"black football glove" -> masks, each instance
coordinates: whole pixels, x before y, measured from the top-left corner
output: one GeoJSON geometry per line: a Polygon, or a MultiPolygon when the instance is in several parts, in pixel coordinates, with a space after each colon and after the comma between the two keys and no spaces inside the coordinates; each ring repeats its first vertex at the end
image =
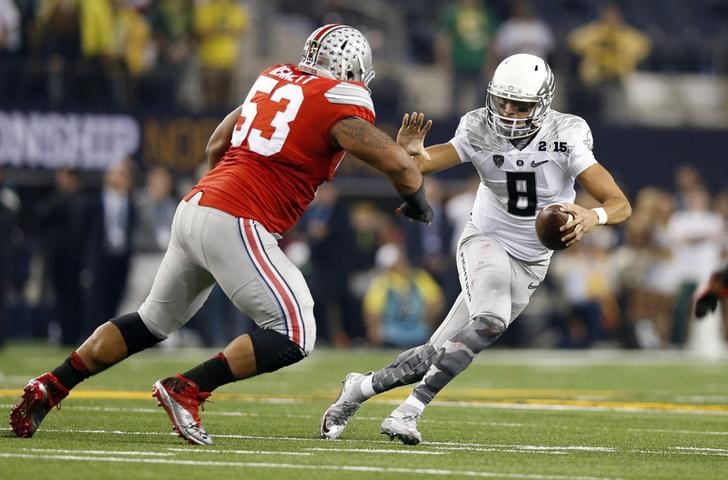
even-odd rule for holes
{"type": "Polygon", "coordinates": [[[728,297],[728,288],[725,287],[728,283],[724,282],[728,279],[728,268],[724,267],[723,269],[719,270],[712,275],[709,281],[698,287],[694,295],[695,305],[695,316],[699,319],[716,310],[719,299],[728,297]]]}
{"type": "Polygon", "coordinates": [[[717,308],[718,300],[718,295],[710,291],[707,291],[701,295],[696,297],[695,306],[695,314],[698,319],[705,317],[709,313],[713,312],[717,308]]]}
{"type": "Polygon", "coordinates": [[[402,197],[406,201],[395,211],[399,214],[401,214],[412,220],[422,222],[429,225],[432,221],[433,217],[433,210],[427,202],[425,194],[424,181],[419,189],[412,194],[402,197]]]}
{"type": "Polygon", "coordinates": [[[414,221],[419,221],[429,225],[432,221],[433,217],[433,212],[432,208],[428,205],[426,205],[426,209],[423,211],[411,206],[405,202],[396,210],[398,214],[399,213],[414,221]]]}

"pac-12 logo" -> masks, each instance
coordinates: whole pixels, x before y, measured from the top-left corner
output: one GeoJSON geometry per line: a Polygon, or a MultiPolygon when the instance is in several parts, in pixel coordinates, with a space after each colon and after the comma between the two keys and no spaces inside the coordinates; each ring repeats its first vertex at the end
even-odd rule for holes
{"type": "Polygon", "coordinates": [[[501,168],[504,162],[504,156],[495,154],[497,155],[493,155],[493,160],[497,168],[501,168]]]}

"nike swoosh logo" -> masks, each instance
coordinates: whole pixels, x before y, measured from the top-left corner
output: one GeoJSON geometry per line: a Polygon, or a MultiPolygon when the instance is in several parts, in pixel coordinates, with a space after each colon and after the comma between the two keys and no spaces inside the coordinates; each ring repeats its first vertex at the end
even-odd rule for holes
{"type": "Polygon", "coordinates": [[[531,161],[530,166],[533,168],[537,167],[548,162],[550,160],[546,160],[539,162],[531,161]]]}
{"type": "Polygon", "coordinates": [[[539,284],[534,285],[532,281],[527,287],[529,289],[535,289],[539,287],[541,285],[539,284]]]}

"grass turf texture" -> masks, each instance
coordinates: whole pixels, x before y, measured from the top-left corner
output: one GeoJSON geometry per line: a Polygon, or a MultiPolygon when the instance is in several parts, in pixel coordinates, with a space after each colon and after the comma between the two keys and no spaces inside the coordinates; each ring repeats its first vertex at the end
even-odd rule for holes
{"type": "MultiPolygon", "coordinates": [[[[493,478],[538,480],[615,479],[724,479],[728,471],[728,363],[724,361],[699,361],[678,353],[624,352],[532,352],[495,349],[485,352],[434,401],[418,424],[425,442],[414,448],[394,443],[378,433],[381,420],[410,392],[404,387],[373,399],[361,408],[339,441],[318,440],[319,416],[337,395],[341,380],[347,372],[377,369],[390,361],[397,351],[317,351],[307,360],[281,371],[223,387],[213,394],[201,418],[216,443],[211,447],[193,447],[172,435],[169,420],[150,395],[153,381],[188,368],[216,352],[193,350],[143,352],[78,386],[58,411],[51,412],[33,439],[16,439],[6,426],[0,429],[0,479],[52,478],[61,479],[123,479],[207,477],[219,479],[270,479],[493,478]]],[[[27,380],[59,364],[69,352],[29,345],[12,345],[0,350],[0,402],[5,418],[27,380]]]]}

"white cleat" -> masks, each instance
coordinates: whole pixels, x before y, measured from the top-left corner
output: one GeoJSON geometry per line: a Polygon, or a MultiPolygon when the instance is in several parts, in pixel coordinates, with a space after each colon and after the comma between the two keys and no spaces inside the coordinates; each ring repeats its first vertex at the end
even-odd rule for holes
{"type": "Polygon", "coordinates": [[[353,373],[349,373],[343,381],[343,385],[339,395],[335,402],[325,411],[321,419],[320,426],[320,438],[331,440],[338,438],[343,432],[351,418],[362,404],[359,388],[360,382],[369,374],[353,373]]]}
{"type": "Polygon", "coordinates": [[[420,443],[422,439],[421,433],[417,429],[417,423],[421,414],[414,413],[399,417],[391,415],[384,420],[381,425],[381,433],[389,436],[390,440],[398,439],[407,445],[416,445],[420,443]]]}

